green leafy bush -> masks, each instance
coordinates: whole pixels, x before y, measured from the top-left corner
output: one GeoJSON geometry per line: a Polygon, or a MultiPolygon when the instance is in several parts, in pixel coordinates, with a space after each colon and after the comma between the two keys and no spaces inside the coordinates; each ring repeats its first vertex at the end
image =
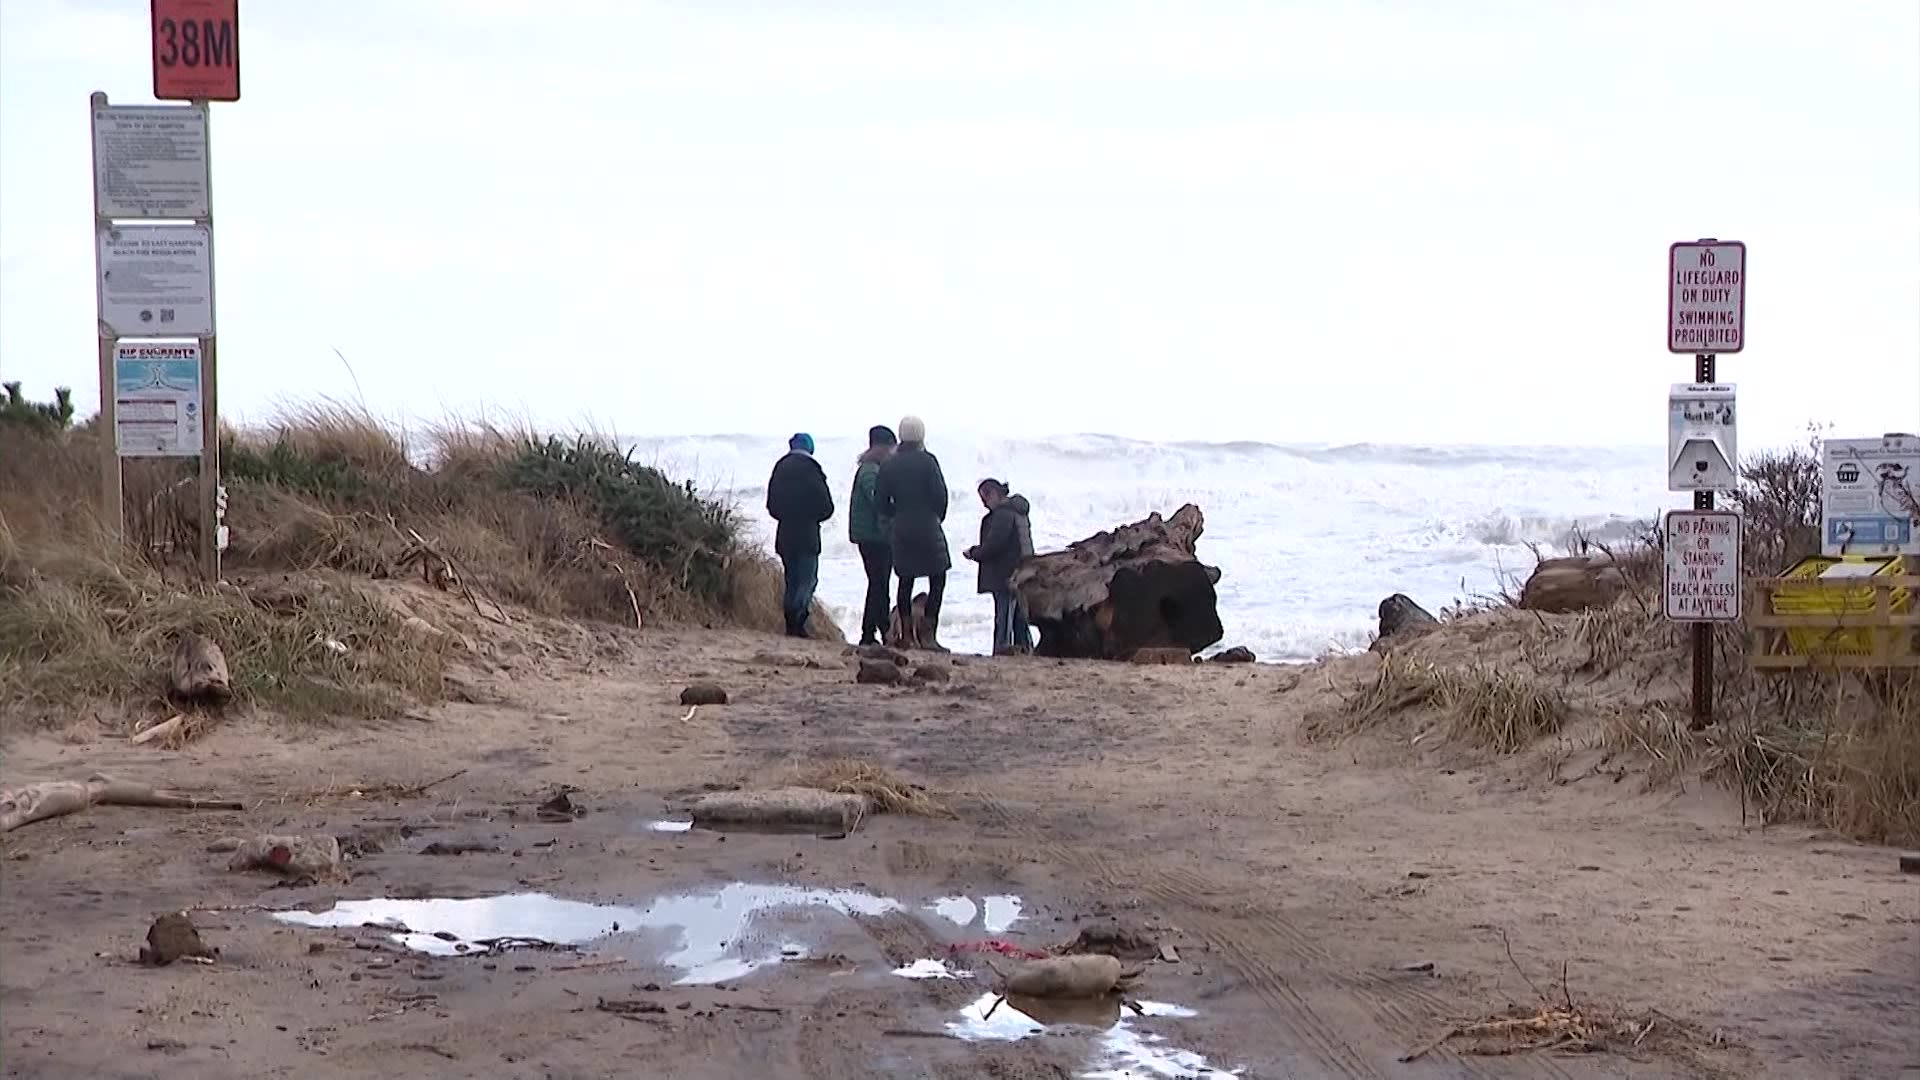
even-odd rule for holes
{"type": "Polygon", "coordinates": [[[360,504],[368,499],[370,491],[366,478],[352,462],[342,457],[317,455],[297,446],[284,437],[265,444],[242,442],[229,434],[223,441],[221,452],[222,471],[229,482],[250,483],[276,487],[348,504],[360,504]]]}
{"type": "Polygon", "coordinates": [[[543,498],[566,499],[594,511],[615,539],[630,551],[669,576],[683,590],[708,600],[719,600],[727,586],[727,571],[741,526],[729,504],[701,496],[691,481],[675,482],[655,468],[635,462],[630,455],[584,435],[570,442],[554,437],[525,440],[503,466],[509,486],[543,498]]]}

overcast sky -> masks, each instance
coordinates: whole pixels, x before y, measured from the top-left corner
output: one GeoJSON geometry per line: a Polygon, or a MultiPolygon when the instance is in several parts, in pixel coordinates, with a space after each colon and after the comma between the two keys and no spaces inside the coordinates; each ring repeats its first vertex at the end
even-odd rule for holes
{"type": "MultiPolygon", "coordinates": [[[[1215,3],[572,0],[243,0],[243,101],[214,107],[213,134],[224,408],[259,421],[281,400],[330,395],[424,418],[490,406],[561,426],[591,420],[632,434],[851,432],[916,411],[939,430],[1255,440],[1648,444],[1663,441],[1665,386],[1689,378],[1691,360],[1664,352],[1666,245],[1705,235],[1749,244],[1748,350],[1720,366],[1741,388],[1743,446],[1788,441],[1811,419],[1855,435],[1920,429],[1920,4],[1913,0],[1510,0],[1215,3]]],[[[0,0],[0,374],[40,396],[62,383],[95,396],[87,96],[149,101],[147,0],[0,0]]]]}

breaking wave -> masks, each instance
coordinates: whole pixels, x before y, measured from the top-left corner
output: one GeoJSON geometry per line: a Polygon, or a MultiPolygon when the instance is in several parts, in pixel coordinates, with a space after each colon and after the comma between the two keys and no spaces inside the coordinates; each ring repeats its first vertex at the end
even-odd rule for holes
{"type": "MultiPolygon", "coordinates": [[[[1566,551],[1580,539],[1609,546],[1631,542],[1668,503],[1660,448],[1607,448],[1152,442],[1105,435],[940,440],[931,440],[953,490],[948,532],[958,563],[949,582],[945,636],[958,648],[983,652],[989,640],[990,604],[974,596],[973,567],[956,556],[974,539],[979,514],[972,488],[986,475],[1006,480],[1032,501],[1035,543],[1051,549],[1119,523],[1196,502],[1207,515],[1202,558],[1221,567],[1220,603],[1227,644],[1246,644],[1267,659],[1298,659],[1366,644],[1381,597],[1404,591],[1432,609],[1456,599],[1492,593],[1532,562],[1531,550],[1566,551]]],[[[636,441],[635,455],[732,497],[769,538],[771,524],[761,520],[766,472],[786,446],[783,437],[721,435],[636,441]]],[[[863,582],[858,555],[846,540],[844,516],[828,524],[819,591],[844,626],[855,626],[863,582]]],[[[864,438],[819,438],[818,455],[842,499],[864,438]]]]}

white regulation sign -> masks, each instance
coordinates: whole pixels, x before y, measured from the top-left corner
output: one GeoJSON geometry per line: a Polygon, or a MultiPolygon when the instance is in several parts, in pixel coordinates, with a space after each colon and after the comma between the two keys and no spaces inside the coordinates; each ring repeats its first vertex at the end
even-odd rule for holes
{"type": "Polygon", "coordinates": [[[1738,512],[1719,510],[1674,510],[1667,514],[1665,536],[1664,613],[1669,620],[1680,622],[1734,622],[1741,617],[1741,520],[1738,512]]]}
{"type": "Polygon", "coordinates": [[[205,225],[120,225],[99,232],[99,311],[101,336],[134,337],[202,337],[214,334],[210,230],[205,225]]]}
{"type": "Polygon", "coordinates": [[[1745,245],[1741,242],[1698,241],[1676,243],[1670,246],[1669,289],[1669,352],[1688,354],[1738,353],[1744,348],[1745,245]]]}
{"type": "Polygon", "coordinates": [[[210,213],[210,184],[208,167],[206,113],[192,106],[109,106],[101,104],[93,108],[93,127],[96,204],[99,216],[107,218],[206,218],[210,213]]]}

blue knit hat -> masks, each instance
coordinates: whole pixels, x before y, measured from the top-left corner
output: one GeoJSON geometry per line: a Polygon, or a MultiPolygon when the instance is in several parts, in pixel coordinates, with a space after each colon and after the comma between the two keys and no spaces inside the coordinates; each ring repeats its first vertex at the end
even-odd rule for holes
{"type": "Polygon", "coordinates": [[[793,435],[789,441],[789,449],[803,451],[811,455],[815,450],[815,443],[810,434],[802,432],[793,435]]]}

